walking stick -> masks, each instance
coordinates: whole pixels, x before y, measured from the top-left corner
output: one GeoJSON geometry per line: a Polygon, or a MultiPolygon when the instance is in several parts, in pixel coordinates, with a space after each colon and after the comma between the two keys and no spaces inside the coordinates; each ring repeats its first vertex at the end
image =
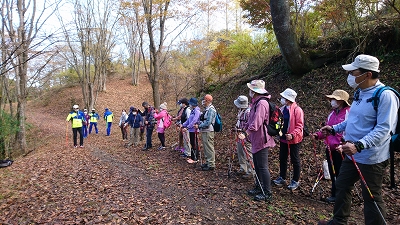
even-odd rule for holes
{"type": "Polygon", "coordinates": [[[328,137],[326,137],[327,150],[328,150],[329,157],[331,164],[331,168],[332,168],[334,183],[336,180],[336,175],[335,168],[333,162],[331,149],[330,149],[328,137]]]}
{"type": "Polygon", "coordinates": [[[245,135],[243,135],[243,138],[240,138],[243,149],[243,150],[245,153],[247,160],[251,166],[254,172],[256,180],[257,183],[258,181],[258,184],[261,190],[263,195],[266,196],[264,190],[264,189],[255,170],[255,167],[253,162],[251,162],[250,158],[249,153],[248,153],[244,143],[245,135]]]}
{"type": "Polygon", "coordinates": [[[199,133],[197,129],[195,131],[195,139],[197,140],[195,140],[198,153],[199,153],[200,163],[200,165],[203,165],[201,154],[200,148],[201,150],[201,148],[199,144],[198,133],[199,133]]]}
{"type": "Polygon", "coordinates": [[[230,177],[232,172],[233,162],[234,158],[235,142],[236,144],[238,140],[237,137],[237,130],[233,131],[231,129],[231,141],[232,139],[231,146],[231,151],[229,152],[228,163],[228,177],[230,177]],[[230,154],[231,153],[233,154],[230,154]]]}
{"type": "Polygon", "coordinates": [[[385,219],[376,202],[373,195],[370,190],[365,180],[363,175],[362,175],[361,171],[358,166],[355,160],[353,155],[351,155],[351,160],[352,158],[353,164],[354,164],[361,179],[371,198],[373,201],[378,211],[384,222],[384,224],[388,224],[387,223],[385,219]]]}

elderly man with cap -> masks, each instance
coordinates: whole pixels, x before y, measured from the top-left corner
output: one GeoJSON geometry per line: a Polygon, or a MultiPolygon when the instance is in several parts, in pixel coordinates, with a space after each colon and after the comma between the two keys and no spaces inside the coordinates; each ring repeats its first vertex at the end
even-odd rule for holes
{"type": "Polygon", "coordinates": [[[110,136],[111,132],[111,130],[113,119],[114,117],[112,111],[107,108],[105,108],[105,111],[103,117],[106,123],[106,136],[110,136]]]}
{"type": "MultiPolygon", "coordinates": [[[[312,135],[313,138],[319,140],[325,140],[326,150],[326,157],[328,164],[329,172],[331,179],[332,183],[331,188],[331,196],[325,200],[329,203],[334,203],[336,199],[336,189],[335,182],[340,170],[341,165],[343,156],[341,152],[337,151],[336,148],[340,145],[343,134],[342,132],[339,132],[335,135],[331,135],[325,136],[325,133],[318,131],[312,135]]],[[[344,121],[347,117],[350,108],[348,100],[349,99],[349,95],[346,91],[342,90],[336,90],[330,95],[326,95],[332,108],[332,110],[324,124],[332,126],[344,121]]]]}
{"type": "Polygon", "coordinates": [[[181,124],[182,132],[186,141],[188,141],[187,137],[189,136],[190,147],[190,152],[186,152],[186,151],[180,156],[185,157],[186,157],[188,163],[193,163],[197,162],[199,156],[199,152],[198,137],[195,136],[198,134],[198,129],[194,126],[199,122],[201,111],[200,113],[200,109],[198,106],[198,100],[195,98],[190,98],[188,102],[189,105],[191,109],[191,112],[188,118],[185,122],[181,124]]]}
{"type": "Polygon", "coordinates": [[[359,172],[361,172],[365,181],[369,187],[368,191],[362,184],[362,193],[364,201],[364,212],[365,224],[370,225],[380,225],[385,224],[386,209],[382,196],[382,186],[384,174],[390,157],[389,146],[390,148],[391,133],[395,131],[398,117],[399,100],[393,91],[387,90],[383,91],[380,96],[378,108],[375,110],[371,102],[371,98],[376,90],[384,86],[379,80],[379,60],[375,57],[368,55],[358,55],[353,62],[342,66],[348,73],[347,82],[350,87],[357,90],[354,95],[354,99],[351,105],[348,117],[345,121],[333,126],[327,125],[321,128],[321,130],[334,135],[338,132],[344,132],[344,137],[345,142],[338,146],[338,150],[348,155],[343,160],[339,175],[336,181],[336,199],[333,211],[333,219],[329,221],[320,221],[318,224],[322,225],[327,224],[347,224],[350,215],[351,205],[351,191],[355,182],[360,180],[359,172]],[[354,164],[358,165],[359,170],[358,172],[357,168],[354,164]]]}
{"type": "Polygon", "coordinates": [[[134,147],[138,146],[139,142],[140,128],[143,124],[143,119],[139,112],[138,114],[138,109],[132,106],[130,108],[130,112],[128,116],[128,118],[126,122],[129,124],[130,128],[130,140],[128,144],[128,147],[133,145],[134,147]]]}
{"type": "Polygon", "coordinates": [[[249,117],[250,109],[248,102],[248,98],[244,95],[240,95],[235,101],[234,99],[234,105],[238,108],[237,121],[235,125],[235,131],[238,136],[236,146],[237,144],[237,150],[239,165],[240,165],[239,174],[243,174],[242,178],[249,179],[253,177],[253,173],[255,173],[251,167],[250,163],[253,159],[251,152],[251,144],[249,140],[239,134],[243,133],[249,117]]]}
{"type": "Polygon", "coordinates": [[[293,166],[293,177],[290,182],[290,184],[286,187],[291,190],[294,190],[298,188],[300,184],[299,180],[300,178],[301,167],[300,154],[300,146],[303,139],[304,118],[304,114],[302,109],[298,106],[295,100],[297,94],[293,89],[287,88],[284,92],[280,93],[281,97],[280,101],[283,106],[281,108],[284,120],[284,125],[282,129],[282,134],[280,137],[280,151],[279,155],[280,169],[280,176],[273,181],[276,185],[280,187],[286,184],[286,180],[288,161],[288,157],[290,157],[290,162],[293,166]]]}
{"type": "Polygon", "coordinates": [[[71,123],[73,134],[73,138],[74,148],[77,148],[77,133],[79,133],[80,139],[80,147],[83,148],[83,137],[82,128],[83,124],[85,121],[85,117],[83,112],[79,110],[79,106],[78,105],[74,105],[73,107],[73,111],[71,111],[68,115],[66,119],[66,123],[67,122],[71,121],[71,123]]]}
{"type": "Polygon", "coordinates": [[[199,128],[200,130],[206,161],[207,162],[200,166],[203,171],[215,170],[215,161],[214,138],[214,130],[213,125],[215,122],[216,115],[217,113],[215,108],[212,104],[213,98],[210,94],[207,94],[202,101],[202,105],[206,108],[202,114],[199,125],[196,125],[196,128],[199,128]]]}
{"type": "Polygon", "coordinates": [[[254,200],[259,201],[272,201],[271,182],[268,159],[268,150],[275,146],[275,141],[266,131],[264,127],[264,122],[268,123],[270,113],[268,100],[272,97],[265,88],[265,82],[262,80],[254,80],[247,84],[249,91],[249,95],[251,98],[253,103],[251,107],[247,124],[245,126],[246,132],[251,143],[252,144],[251,151],[253,155],[253,162],[256,175],[258,179],[256,181],[255,188],[248,191],[248,195],[254,196],[254,200]]]}

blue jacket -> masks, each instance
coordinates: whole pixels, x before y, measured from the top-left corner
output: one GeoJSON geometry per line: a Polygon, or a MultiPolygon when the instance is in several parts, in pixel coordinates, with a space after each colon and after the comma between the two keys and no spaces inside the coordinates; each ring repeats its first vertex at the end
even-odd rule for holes
{"type": "Polygon", "coordinates": [[[138,128],[143,124],[143,120],[142,116],[138,113],[135,115],[134,116],[132,112],[130,112],[128,116],[128,119],[126,121],[130,126],[134,128],[138,128]]]}

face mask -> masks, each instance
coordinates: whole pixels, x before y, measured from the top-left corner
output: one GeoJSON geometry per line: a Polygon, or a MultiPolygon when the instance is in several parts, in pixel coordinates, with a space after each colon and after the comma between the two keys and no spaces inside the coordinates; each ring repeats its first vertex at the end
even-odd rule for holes
{"type": "Polygon", "coordinates": [[[359,85],[365,81],[365,79],[361,82],[360,83],[356,83],[356,78],[357,78],[364,75],[366,73],[364,73],[358,76],[354,76],[350,74],[348,75],[347,80],[348,85],[354,89],[356,89],[359,85]]]}
{"type": "Polygon", "coordinates": [[[334,98],[333,100],[332,98],[331,103],[332,108],[336,108],[335,109],[339,107],[339,106],[336,100],[334,98]]]}
{"type": "Polygon", "coordinates": [[[181,102],[179,105],[182,109],[183,105],[181,102]]]}
{"type": "Polygon", "coordinates": [[[84,112],[84,114],[87,114],[87,112],[84,112]]]}
{"type": "Polygon", "coordinates": [[[282,105],[286,105],[286,99],[285,98],[281,98],[280,101],[280,102],[282,105]]]}
{"type": "Polygon", "coordinates": [[[254,96],[254,92],[251,90],[249,90],[249,95],[252,99],[254,96]]]}
{"type": "Polygon", "coordinates": [[[205,104],[205,100],[201,100],[203,101],[201,103],[203,107],[205,104]]]}
{"type": "Polygon", "coordinates": [[[75,113],[76,112],[80,109],[74,109],[75,113]]]}
{"type": "Polygon", "coordinates": [[[137,113],[138,112],[133,112],[133,115],[136,115],[137,113]]]}
{"type": "Polygon", "coordinates": [[[126,115],[126,112],[122,112],[122,115],[126,115]]]}

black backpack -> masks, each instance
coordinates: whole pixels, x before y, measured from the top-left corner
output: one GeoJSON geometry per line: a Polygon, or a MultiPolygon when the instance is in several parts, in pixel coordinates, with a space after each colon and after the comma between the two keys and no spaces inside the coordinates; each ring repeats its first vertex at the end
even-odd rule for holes
{"type": "Polygon", "coordinates": [[[281,131],[283,127],[283,115],[281,111],[277,105],[267,100],[269,99],[265,97],[261,97],[254,103],[255,107],[254,108],[255,112],[258,105],[259,101],[264,100],[268,102],[269,108],[269,120],[268,125],[265,121],[263,122],[264,134],[265,142],[267,142],[267,140],[266,133],[268,133],[268,135],[272,136],[276,136],[281,135],[281,131]],[[267,132],[266,132],[265,131],[265,127],[267,128],[267,132]]]}
{"type": "MultiPolygon", "coordinates": [[[[390,154],[390,172],[391,188],[395,188],[396,184],[395,185],[394,170],[394,152],[400,152],[400,123],[399,118],[400,114],[400,110],[398,108],[398,119],[396,127],[395,133],[391,133],[390,154]]],[[[400,93],[394,89],[388,86],[383,86],[374,91],[374,92],[371,98],[367,99],[367,102],[371,102],[373,106],[375,111],[378,111],[378,107],[380,99],[382,92],[386,90],[390,90],[394,92],[399,100],[400,100],[400,93]]]]}

